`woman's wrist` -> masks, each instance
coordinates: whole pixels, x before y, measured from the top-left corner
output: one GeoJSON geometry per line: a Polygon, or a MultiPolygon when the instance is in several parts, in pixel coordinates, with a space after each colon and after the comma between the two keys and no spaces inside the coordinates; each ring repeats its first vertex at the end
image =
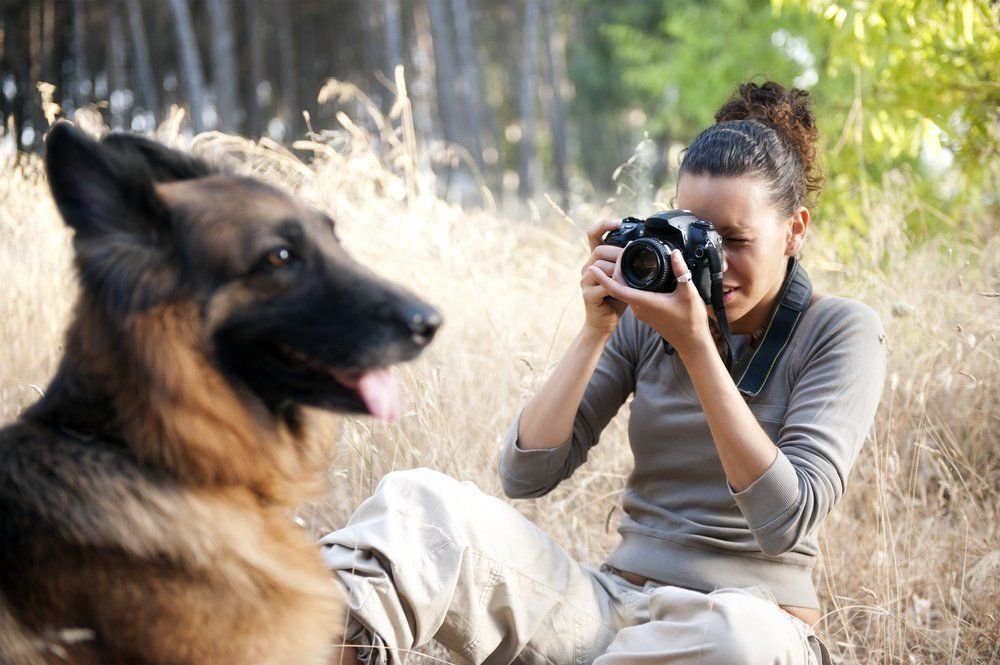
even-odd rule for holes
{"type": "Polygon", "coordinates": [[[671,343],[687,366],[689,360],[696,361],[713,358],[720,358],[717,346],[715,341],[707,324],[704,329],[671,343]]]}
{"type": "Polygon", "coordinates": [[[603,325],[592,324],[585,321],[577,335],[577,341],[586,344],[597,344],[603,346],[610,339],[613,334],[615,327],[610,327],[603,325]]]}
{"type": "Polygon", "coordinates": [[[558,447],[571,437],[576,413],[591,376],[607,343],[611,336],[611,332],[584,324],[559,363],[522,412],[519,424],[518,444],[521,449],[542,449],[558,447]]]}

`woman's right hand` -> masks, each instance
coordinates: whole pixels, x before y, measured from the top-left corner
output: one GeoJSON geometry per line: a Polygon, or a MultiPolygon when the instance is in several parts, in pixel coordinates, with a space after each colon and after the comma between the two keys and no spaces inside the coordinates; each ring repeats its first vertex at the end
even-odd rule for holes
{"type": "Polygon", "coordinates": [[[581,284],[585,306],[585,325],[602,333],[609,334],[615,329],[627,305],[610,297],[606,289],[598,283],[589,270],[589,266],[595,266],[610,277],[613,277],[616,262],[623,248],[611,245],[602,244],[603,235],[621,226],[621,219],[604,219],[591,226],[587,233],[591,254],[582,269],[581,284]]]}

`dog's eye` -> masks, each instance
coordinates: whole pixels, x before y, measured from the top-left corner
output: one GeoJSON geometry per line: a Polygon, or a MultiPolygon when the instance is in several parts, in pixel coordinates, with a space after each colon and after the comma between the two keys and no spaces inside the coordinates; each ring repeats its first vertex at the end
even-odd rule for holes
{"type": "Polygon", "coordinates": [[[280,268],[286,266],[292,261],[294,257],[290,249],[286,247],[278,247],[269,251],[263,258],[261,263],[263,267],[280,268]]]}

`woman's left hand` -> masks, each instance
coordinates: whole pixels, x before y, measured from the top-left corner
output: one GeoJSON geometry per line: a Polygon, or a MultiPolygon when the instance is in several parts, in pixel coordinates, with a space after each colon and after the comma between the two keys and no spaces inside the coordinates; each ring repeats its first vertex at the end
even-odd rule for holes
{"type": "MultiPolygon", "coordinates": [[[[627,285],[621,277],[620,257],[615,267],[613,278],[609,278],[604,272],[594,267],[589,268],[596,280],[603,286],[610,296],[629,305],[637,319],[651,327],[672,345],[683,356],[689,351],[705,345],[715,347],[709,327],[706,306],[692,282],[678,282],[675,291],[671,293],[654,292],[635,289],[627,285]]],[[[680,251],[675,249],[671,254],[671,263],[674,274],[679,276],[689,271],[680,251]]]]}

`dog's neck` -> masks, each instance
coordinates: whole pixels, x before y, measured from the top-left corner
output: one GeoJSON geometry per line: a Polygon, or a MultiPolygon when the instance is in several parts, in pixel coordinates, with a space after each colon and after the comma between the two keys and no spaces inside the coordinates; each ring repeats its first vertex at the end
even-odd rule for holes
{"type": "Polygon", "coordinates": [[[78,317],[68,330],[67,347],[72,347],[43,399],[25,415],[80,440],[95,438],[127,447],[139,461],[163,469],[185,485],[237,485],[247,487],[267,502],[294,504],[313,495],[327,455],[309,438],[297,407],[275,416],[258,399],[239,392],[198,349],[204,348],[194,337],[196,310],[193,306],[166,305],[130,316],[121,330],[115,330],[99,316],[78,317]]]}
{"type": "Polygon", "coordinates": [[[55,375],[45,391],[43,398],[25,411],[24,418],[43,424],[75,439],[87,442],[97,440],[126,447],[121,433],[115,425],[114,410],[110,396],[104,391],[101,382],[90,372],[82,371],[64,358],[55,375]]]}

